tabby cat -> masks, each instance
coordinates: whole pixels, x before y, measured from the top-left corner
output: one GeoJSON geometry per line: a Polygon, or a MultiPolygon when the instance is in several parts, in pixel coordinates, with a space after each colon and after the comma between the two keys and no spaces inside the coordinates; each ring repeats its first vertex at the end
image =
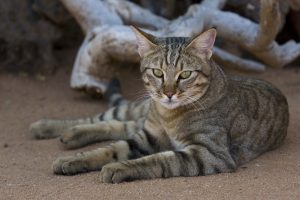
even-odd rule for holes
{"type": "Polygon", "coordinates": [[[115,80],[110,86],[106,94],[114,106],[107,111],[92,118],[75,120],[41,120],[31,125],[31,131],[34,136],[41,139],[59,137],[61,142],[68,148],[77,148],[91,143],[109,140],[117,141],[103,148],[77,154],[73,156],[60,157],[53,162],[53,170],[55,174],[69,175],[96,170],[100,170],[100,181],[107,183],[117,183],[130,180],[158,178],[162,177],[195,176],[235,171],[239,166],[244,164],[265,152],[276,148],[282,144],[286,136],[289,118],[287,101],[280,91],[270,84],[263,81],[246,78],[225,75],[221,68],[212,61],[212,51],[216,35],[216,29],[210,29],[194,38],[175,37],[157,38],[138,29],[133,28],[137,38],[138,50],[141,57],[141,71],[144,84],[151,98],[140,102],[127,102],[122,98],[115,80]]]}

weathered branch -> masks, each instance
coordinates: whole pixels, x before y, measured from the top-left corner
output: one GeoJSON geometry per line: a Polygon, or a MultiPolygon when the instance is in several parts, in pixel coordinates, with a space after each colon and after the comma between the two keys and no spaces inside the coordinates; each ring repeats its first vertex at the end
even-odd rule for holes
{"type": "Polygon", "coordinates": [[[83,31],[86,33],[96,27],[106,24],[114,25],[117,24],[122,24],[122,20],[114,10],[113,8],[108,5],[106,1],[98,0],[87,0],[89,1],[81,0],[61,0],[61,1],[69,11],[75,18],[80,25],[83,31]]]}
{"type": "Polygon", "coordinates": [[[202,15],[199,13],[206,13],[208,19],[206,25],[208,27],[216,27],[218,31],[219,36],[227,40],[234,42],[254,55],[260,60],[269,65],[273,67],[281,67],[291,62],[295,59],[300,55],[299,49],[300,44],[293,41],[291,41],[286,44],[282,45],[278,45],[277,42],[273,41],[269,44],[269,41],[265,42],[268,46],[261,46],[260,50],[256,46],[257,36],[260,29],[258,25],[247,19],[243,18],[238,15],[233,13],[216,10],[207,10],[207,8],[198,5],[197,13],[199,12],[198,16],[202,15]],[[287,49],[287,45],[291,50],[287,49]]]}
{"type": "Polygon", "coordinates": [[[255,44],[253,46],[259,50],[259,49],[269,47],[275,39],[280,27],[281,27],[281,19],[279,6],[279,2],[276,0],[263,0],[262,2],[261,0],[260,17],[260,22],[259,27],[257,32],[255,44]]]}
{"type": "Polygon", "coordinates": [[[244,59],[241,58],[225,51],[221,49],[216,47],[215,49],[214,47],[214,57],[213,55],[214,60],[220,64],[224,67],[241,71],[260,72],[266,71],[265,70],[266,66],[262,64],[255,61],[244,59]]]}
{"type": "Polygon", "coordinates": [[[107,0],[108,4],[115,9],[118,14],[123,20],[126,24],[135,24],[135,25],[147,28],[153,29],[161,29],[165,27],[169,22],[170,21],[166,19],[155,15],[148,10],[145,9],[135,4],[128,1],[111,0],[107,0]]]}
{"type": "Polygon", "coordinates": [[[201,4],[203,6],[208,7],[206,8],[216,9],[220,10],[221,9],[225,6],[226,2],[226,0],[203,0],[201,4]]]}
{"type": "Polygon", "coordinates": [[[94,29],[86,35],[85,39],[77,54],[71,78],[71,87],[75,89],[83,89],[90,90],[94,88],[98,88],[98,91],[94,91],[98,93],[104,92],[106,88],[106,84],[101,81],[99,77],[103,77],[103,68],[113,65],[112,59],[117,60],[121,62],[139,62],[139,56],[137,52],[136,43],[136,38],[134,34],[129,26],[115,25],[116,26],[104,25],[105,26],[98,27],[94,29]]]}

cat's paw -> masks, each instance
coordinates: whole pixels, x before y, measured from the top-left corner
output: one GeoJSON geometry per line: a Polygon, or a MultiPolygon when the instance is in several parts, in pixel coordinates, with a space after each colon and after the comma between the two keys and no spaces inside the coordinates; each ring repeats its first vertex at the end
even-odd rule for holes
{"type": "Polygon", "coordinates": [[[88,170],[87,166],[85,161],[80,159],[75,156],[67,156],[65,157],[60,157],[58,158],[54,161],[52,166],[53,170],[54,173],[60,175],[72,175],[80,173],[87,172],[88,170]]]}
{"type": "Polygon", "coordinates": [[[133,177],[130,173],[131,170],[125,165],[120,162],[116,162],[118,163],[114,163],[108,164],[104,166],[103,167],[100,173],[100,182],[105,183],[118,183],[126,181],[129,181],[133,179],[133,177]]]}
{"type": "Polygon", "coordinates": [[[87,139],[88,139],[86,130],[83,129],[79,126],[75,126],[68,129],[61,135],[60,140],[63,145],[68,149],[73,149],[81,147],[86,145],[90,143],[87,139]]]}
{"type": "Polygon", "coordinates": [[[59,134],[56,130],[54,125],[50,120],[46,120],[45,119],[32,123],[30,126],[30,131],[34,138],[35,137],[37,139],[47,139],[54,138],[59,136],[59,134]]]}

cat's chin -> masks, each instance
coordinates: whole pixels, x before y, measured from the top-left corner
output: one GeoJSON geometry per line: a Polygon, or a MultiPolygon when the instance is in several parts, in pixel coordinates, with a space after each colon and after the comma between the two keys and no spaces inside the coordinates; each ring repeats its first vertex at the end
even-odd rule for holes
{"type": "Polygon", "coordinates": [[[180,103],[178,102],[160,102],[161,105],[166,108],[171,110],[172,109],[178,108],[180,105],[180,103]]]}

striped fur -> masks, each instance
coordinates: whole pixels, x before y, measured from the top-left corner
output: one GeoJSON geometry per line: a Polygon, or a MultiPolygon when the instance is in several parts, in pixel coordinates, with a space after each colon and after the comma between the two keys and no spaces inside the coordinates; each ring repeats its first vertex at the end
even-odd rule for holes
{"type": "MultiPolygon", "coordinates": [[[[247,78],[227,76],[210,58],[211,38],[211,33],[192,40],[187,38],[156,38],[140,31],[136,30],[139,41],[147,44],[140,44],[139,51],[142,57],[141,66],[142,76],[151,98],[141,102],[128,102],[111,108],[107,111],[92,118],[87,119],[58,121],[54,120],[44,120],[36,122],[31,125],[31,131],[38,138],[45,138],[60,137],[61,142],[68,148],[78,148],[91,143],[109,140],[116,140],[105,148],[99,148],[92,151],[80,153],[74,156],[61,157],[55,160],[53,167],[54,173],[58,174],[69,175],[96,170],[101,170],[100,175],[101,182],[116,183],[139,179],[163,178],[179,176],[195,176],[234,171],[237,167],[248,162],[263,153],[276,148],[282,144],[286,136],[289,118],[287,101],[280,91],[267,82],[247,78]],[[180,73],[187,70],[191,71],[190,77],[181,80],[180,73]],[[164,73],[155,75],[152,68],[157,68],[164,73]]],[[[119,90],[115,90],[119,100],[121,101],[119,90]]]]}

